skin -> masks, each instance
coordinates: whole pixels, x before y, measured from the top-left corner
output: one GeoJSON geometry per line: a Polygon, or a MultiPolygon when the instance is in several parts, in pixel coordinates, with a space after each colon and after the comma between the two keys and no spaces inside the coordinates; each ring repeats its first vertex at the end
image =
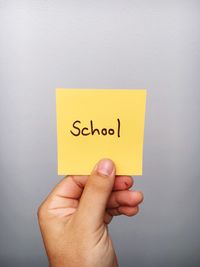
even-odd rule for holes
{"type": "Polygon", "coordinates": [[[133,216],[139,212],[138,206],[143,200],[142,192],[129,190],[133,184],[133,180],[131,176],[115,176],[115,164],[110,159],[104,159],[98,162],[89,176],[67,176],[57,185],[38,209],[38,218],[41,231],[50,266],[53,267],[117,267],[118,265],[116,256],[111,238],[108,231],[108,225],[114,216],[120,215],[133,216]]]}

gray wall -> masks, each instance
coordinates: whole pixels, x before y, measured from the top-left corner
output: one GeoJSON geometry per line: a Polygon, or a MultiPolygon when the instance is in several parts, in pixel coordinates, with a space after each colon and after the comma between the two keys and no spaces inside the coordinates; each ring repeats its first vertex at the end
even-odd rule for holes
{"type": "Polygon", "coordinates": [[[139,215],[133,218],[115,218],[110,229],[119,258],[120,266],[129,267],[135,266],[144,267],[189,267],[200,266],[200,193],[200,166],[199,162],[200,146],[199,138],[200,134],[199,116],[200,110],[200,77],[199,73],[200,53],[200,2],[195,0],[181,1],[140,0],[62,1],[27,0],[22,1],[0,0],[0,171],[0,266],[48,266],[37,223],[36,211],[39,204],[61,177],[57,177],[55,99],[55,87],[103,88],[148,88],[148,93],[145,132],[144,161],[144,176],[135,178],[136,188],[144,192],[145,200],[139,215]]]}

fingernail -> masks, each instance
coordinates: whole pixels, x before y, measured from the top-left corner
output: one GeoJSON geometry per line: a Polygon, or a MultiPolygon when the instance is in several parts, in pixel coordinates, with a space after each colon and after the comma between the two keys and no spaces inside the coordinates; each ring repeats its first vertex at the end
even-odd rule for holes
{"type": "Polygon", "coordinates": [[[113,174],[114,170],[114,165],[112,161],[113,160],[107,159],[102,159],[104,160],[100,160],[97,165],[96,170],[100,173],[104,175],[109,176],[113,174]]]}

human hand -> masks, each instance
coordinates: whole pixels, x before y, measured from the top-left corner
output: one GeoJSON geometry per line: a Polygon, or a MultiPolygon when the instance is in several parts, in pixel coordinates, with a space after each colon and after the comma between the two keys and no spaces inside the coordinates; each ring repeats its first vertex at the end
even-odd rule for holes
{"type": "Polygon", "coordinates": [[[38,210],[38,217],[41,231],[45,247],[51,267],[118,267],[117,260],[110,236],[108,232],[108,225],[111,221],[113,216],[124,214],[128,216],[134,216],[138,211],[138,205],[143,201],[143,196],[141,192],[137,191],[130,191],[129,189],[133,184],[132,176],[115,176],[115,167],[113,161],[106,159],[98,162],[90,176],[67,176],[57,185],[47,198],[41,205],[38,210]]]}

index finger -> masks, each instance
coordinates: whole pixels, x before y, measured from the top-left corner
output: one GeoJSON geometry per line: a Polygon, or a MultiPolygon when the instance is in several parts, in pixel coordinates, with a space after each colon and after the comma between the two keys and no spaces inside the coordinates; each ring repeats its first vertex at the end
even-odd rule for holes
{"type": "MultiPolygon", "coordinates": [[[[79,175],[71,175],[63,178],[58,184],[52,191],[50,194],[51,197],[56,196],[67,198],[79,199],[80,198],[88,178],[88,176],[87,175],[83,176],[79,175]]],[[[126,190],[130,188],[133,184],[133,178],[130,176],[116,176],[113,188],[113,191],[117,191],[126,190]]]]}

